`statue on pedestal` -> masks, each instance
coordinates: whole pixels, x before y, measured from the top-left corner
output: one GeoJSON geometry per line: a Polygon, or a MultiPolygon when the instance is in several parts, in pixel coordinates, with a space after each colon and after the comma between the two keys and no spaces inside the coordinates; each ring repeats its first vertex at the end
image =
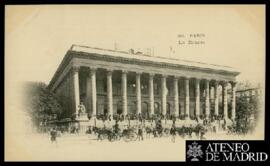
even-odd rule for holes
{"type": "Polygon", "coordinates": [[[79,114],[85,114],[86,112],[85,105],[84,107],[83,102],[81,102],[79,106],[79,114]]]}
{"type": "Polygon", "coordinates": [[[78,118],[81,120],[89,120],[89,118],[86,112],[86,109],[82,101],[78,107],[79,108],[78,112],[79,116],[78,118]]]}

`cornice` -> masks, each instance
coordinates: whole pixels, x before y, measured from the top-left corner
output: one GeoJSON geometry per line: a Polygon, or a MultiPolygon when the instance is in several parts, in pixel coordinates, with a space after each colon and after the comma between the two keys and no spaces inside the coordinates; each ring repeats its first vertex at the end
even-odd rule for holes
{"type": "Polygon", "coordinates": [[[72,50],[68,50],[68,51],[64,57],[48,86],[50,90],[51,89],[57,80],[57,79],[61,74],[66,67],[73,58],[79,58],[88,59],[99,60],[109,62],[116,62],[126,64],[131,64],[145,66],[150,66],[162,68],[173,69],[191,71],[195,72],[198,71],[207,73],[220,74],[230,76],[236,76],[241,72],[234,72],[223,70],[217,70],[208,68],[204,68],[192,66],[188,66],[172,64],[163,62],[157,62],[146,60],[139,60],[134,58],[114,57],[108,55],[92,54],[93,53],[80,52],[72,50]]]}
{"type": "Polygon", "coordinates": [[[133,58],[114,57],[113,56],[96,54],[88,53],[83,52],[71,51],[73,56],[75,57],[89,59],[99,60],[111,62],[119,62],[125,64],[131,64],[142,65],[158,67],[172,69],[176,69],[180,70],[183,69],[193,71],[199,71],[210,72],[218,74],[221,74],[230,75],[236,76],[241,73],[239,72],[234,72],[223,70],[219,70],[208,68],[204,68],[192,66],[188,66],[172,64],[163,62],[157,62],[146,60],[140,60],[133,58]]]}

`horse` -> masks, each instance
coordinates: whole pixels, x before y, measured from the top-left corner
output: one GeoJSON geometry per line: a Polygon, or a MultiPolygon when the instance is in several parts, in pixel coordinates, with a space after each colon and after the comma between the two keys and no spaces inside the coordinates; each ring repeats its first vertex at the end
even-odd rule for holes
{"type": "Polygon", "coordinates": [[[147,126],[145,129],[146,133],[146,137],[147,135],[149,139],[151,137],[149,136],[153,133],[153,129],[152,128],[147,126]]]}

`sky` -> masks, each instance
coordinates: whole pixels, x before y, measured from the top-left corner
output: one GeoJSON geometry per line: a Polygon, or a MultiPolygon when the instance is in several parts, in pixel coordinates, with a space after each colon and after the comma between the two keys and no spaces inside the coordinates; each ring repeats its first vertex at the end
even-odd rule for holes
{"type": "Polygon", "coordinates": [[[234,68],[242,73],[237,77],[237,81],[248,80],[254,83],[263,83],[265,74],[265,7],[262,5],[186,5],[138,5],[140,6],[114,5],[110,6],[106,5],[74,5],[76,6],[64,5],[60,6],[54,5],[35,5],[19,6],[14,5],[5,7],[5,60],[6,78],[9,82],[34,81],[40,81],[48,84],[65,54],[72,44],[76,44],[110,49],[114,49],[115,43],[117,43],[118,49],[126,51],[131,48],[142,50],[146,48],[154,49],[154,56],[158,56],[171,57],[208,63],[229,66],[234,68]],[[197,40],[203,40],[206,44],[192,45],[182,45],[178,44],[179,34],[187,35],[196,33],[203,34],[206,36],[197,40]],[[176,52],[170,52],[170,47],[176,52]]]}

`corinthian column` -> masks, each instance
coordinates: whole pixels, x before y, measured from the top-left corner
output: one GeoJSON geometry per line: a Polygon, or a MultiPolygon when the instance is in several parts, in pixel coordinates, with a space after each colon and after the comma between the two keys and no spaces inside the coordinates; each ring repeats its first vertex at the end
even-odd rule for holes
{"type": "Polygon", "coordinates": [[[205,82],[206,86],[205,87],[206,93],[205,104],[205,108],[206,118],[209,118],[210,112],[210,107],[209,94],[210,94],[209,89],[209,80],[206,80],[205,82]]]}
{"type": "Polygon", "coordinates": [[[127,114],[127,71],[122,71],[122,97],[123,109],[122,107],[124,118],[127,114]]]}
{"type": "Polygon", "coordinates": [[[195,86],[195,108],[196,116],[199,117],[200,115],[200,80],[198,79],[196,79],[195,86]]]}
{"type": "Polygon", "coordinates": [[[72,69],[73,77],[74,92],[74,96],[75,102],[74,100],[75,108],[75,112],[76,118],[78,118],[79,110],[80,99],[79,84],[79,68],[78,66],[74,66],[72,69]]]}
{"type": "Polygon", "coordinates": [[[113,99],[112,84],[112,70],[108,70],[107,73],[107,97],[108,111],[109,115],[113,116],[113,99]]]}
{"type": "Polygon", "coordinates": [[[223,104],[224,118],[227,119],[228,117],[228,110],[227,95],[227,82],[224,82],[223,85],[223,104]]]}
{"type": "Polygon", "coordinates": [[[87,113],[90,113],[88,114],[92,113],[92,105],[91,107],[92,103],[92,87],[91,83],[92,85],[91,80],[91,71],[89,68],[88,74],[86,80],[86,100],[85,104],[86,104],[87,113]]]}
{"type": "Polygon", "coordinates": [[[92,99],[92,116],[95,117],[97,113],[96,110],[96,101],[97,103],[96,96],[96,68],[91,68],[91,83],[92,99]]]}
{"type": "Polygon", "coordinates": [[[152,117],[154,114],[154,85],[153,87],[154,74],[150,73],[149,76],[149,93],[150,107],[150,113],[152,117]]]}
{"type": "Polygon", "coordinates": [[[178,79],[176,76],[174,79],[174,106],[175,110],[174,108],[175,112],[175,117],[179,117],[179,101],[178,86],[178,79]]]}
{"type": "Polygon", "coordinates": [[[189,78],[185,78],[185,115],[187,115],[187,119],[190,119],[189,112],[189,104],[190,100],[189,93],[189,78]]]}
{"type": "Polygon", "coordinates": [[[236,82],[233,82],[231,83],[232,87],[232,104],[231,102],[232,106],[232,110],[231,119],[234,120],[235,120],[236,110],[236,82]]]}
{"type": "Polygon", "coordinates": [[[162,87],[161,86],[162,90],[162,115],[164,115],[165,117],[166,113],[166,97],[167,93],[166,82],[166,76],[162,75],[161,81],[162,87]]]}
{"type": "Polygon", "coordinates": [[[136,75],[136,90],[137,104],[137,114],[141,114],[141,78],[140,80],[141,76],[141,73],[137,72],[136,75]]]}
{"type": "Polygon", "coordinates": [[[219,83],[218,81],[215,81],[215,115],[218,116],[219,114],[219,93],[218,89],[219,83]]]}

